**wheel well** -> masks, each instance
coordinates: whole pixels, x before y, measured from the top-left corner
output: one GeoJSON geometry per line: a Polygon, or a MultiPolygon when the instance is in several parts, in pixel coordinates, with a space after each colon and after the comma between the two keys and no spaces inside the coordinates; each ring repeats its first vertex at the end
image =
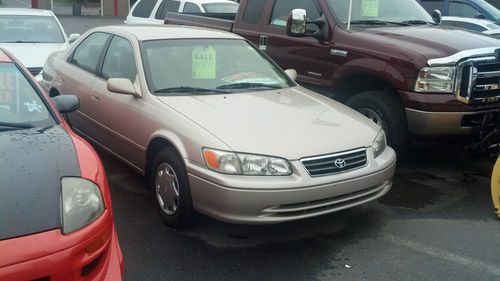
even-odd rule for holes
{"type": "Polygon", "coordinates": [[[152,162],[155,156],[161,149],[166,148],[170,149],[176,153],[180,156],[181,155],[174,145],[172,143],[165,139],[160,137],[155,137],[149,144],[147,150],[146,158],[146,162],[145,173],[147,179],[149,177],[152,162]]]}
{"type": "Polygon", "coordinates": [[[49,91],[49,97],[53,97],[58,96],[60,95],[59,91],[55,88],[51,88],[49,91]]]}
{"type": "Polygon", "coordinates": [[[395,91],[391,84],[384,80],[379,78],[372,75],[357,75],[346,78],[335,90],[335,93],[334,97],[336,101],[345,102],[356,94],[361,92],[378,90],[389,93],[394,93],[395,91]]]}

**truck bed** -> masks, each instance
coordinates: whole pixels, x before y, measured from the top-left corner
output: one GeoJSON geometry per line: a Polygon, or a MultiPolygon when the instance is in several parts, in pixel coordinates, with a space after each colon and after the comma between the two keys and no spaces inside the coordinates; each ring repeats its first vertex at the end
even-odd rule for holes
{"type": "Polygon", "coordinates": [[[191,14],[171,12],[167,12],[164,24],[188,25],[216,29],[231,32],[233,27],[236,14],[228,13],[209,13],[191,14]]]}

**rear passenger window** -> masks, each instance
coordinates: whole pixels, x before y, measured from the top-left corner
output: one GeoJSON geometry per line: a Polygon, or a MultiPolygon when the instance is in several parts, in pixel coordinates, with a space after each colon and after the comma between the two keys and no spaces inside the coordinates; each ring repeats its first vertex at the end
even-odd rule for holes
{"type": "Polygon", "coordinates": [[[266,3],[266,0],[248,0],[245,8],[245,12],[243,16],[243,22],[249,24],[255,24],[259,23],[261,18],[264,7],[266,3]]]}
{"type": "Polygon", "coordinates": [[[71,63],[85,70],[95,74],[97,73],[97,66],[99,62],[101,55],[108,40],[110,36],[109,34],[99,32],[90,35],[78,46],[74,52],[70,62],[71,63]]]}
{"type": "Polygon", "coordinates": [[[166,13],[169,12],[178,12],[179,10],[180,5],[180,1],[178,1],[164,0],[160,7],[159,8],[155,16],[156,19],[165,19],[166,13]]]}
{"type": "Polygon", "coordinates": [[[132,11],[132,16],[137,17],[148,18],[150,15],[154,7],[157,2],[157,0],[140,0],[140,1],[135,7],[133,13],[132,11]]]}
{"type": "Polygon", "coordinates": [[[187,2],[186,2],[184,6],[183,12],[186,13],[200,13],[202,12],[200,8],[195,4],[187,2]]]}

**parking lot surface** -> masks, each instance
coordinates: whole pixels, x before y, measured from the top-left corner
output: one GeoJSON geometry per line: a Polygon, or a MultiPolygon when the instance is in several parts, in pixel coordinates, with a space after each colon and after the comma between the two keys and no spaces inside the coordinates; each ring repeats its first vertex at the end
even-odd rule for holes
{"type": "MultiPolygon", "coordinates": [[[[419,144],[414,146],[410,160],[398,168],[392,190],[380,200],[349,210],[311,219],[275,225],[257,226],[226,224],[200,215],[196,224],[183,230],[174,230],[165,226],[156,212],[151,192],[144,186],[144,178],[102,150],[98,150],[103,159],[109,178],[118,233],[125,260],[125,280],[500,280],[500,221],[493,214],[493,207],[490,196],[489,182],[492,162],[467,160],[461,157],[458,149],[447,145],[433,144],[419,144]]],[[[61,17],[67,33],[82,33],[91,26],[120,23],[124,19],[83,18],[61,17]]]]}

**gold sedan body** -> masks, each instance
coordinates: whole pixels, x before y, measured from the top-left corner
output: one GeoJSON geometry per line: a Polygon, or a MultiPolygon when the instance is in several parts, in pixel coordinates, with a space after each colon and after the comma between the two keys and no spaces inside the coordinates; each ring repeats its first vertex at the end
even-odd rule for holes
{"type": "Polygon", "coordinates": [[[494,206],[496,211],[495,210],[496,215],[500,218],[500,157],[498,157],[495,165],[493,171],[491,179],[491,192],[494,206]]]}

